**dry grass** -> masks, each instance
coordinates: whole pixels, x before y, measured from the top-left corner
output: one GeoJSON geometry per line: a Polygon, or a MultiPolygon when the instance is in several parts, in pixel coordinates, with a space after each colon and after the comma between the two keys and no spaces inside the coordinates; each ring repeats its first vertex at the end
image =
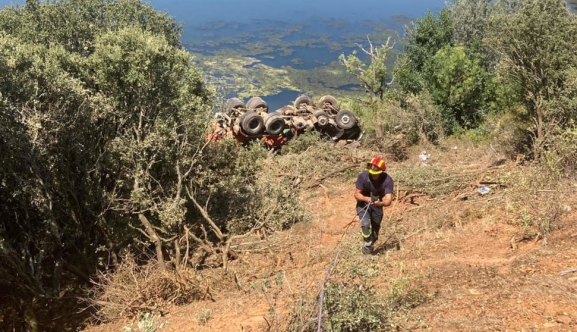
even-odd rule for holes
{"type": "Polygon", "coordinates": [[[99,274],[98,278],[92,282],[94,287],[90,290],[90,298],[86,299],[87,303],[97,309],[97,320],[102,321],[113,321],[127,317],[136,317],[140,314],[145,312],[157,314],[162,314],[167,306],[189,303],[206,295],[201,288],[202,282],[190,271],[185,270],[179,271],[175,270],[167,271],[161,270],[155,261],[151,261],[145,265],[138,265],[131,257],[126,257],[121,265],[113,272],[99,274]]]}
{"type": "MultiPolygon", "coordinates": [[[[544,236],[553,243],[558,221],[571,207],[566,203],[577,187],[535,165],[520,165],[515,161],[505,159],[488,144],[481,147],[469,142],[445,143],[439,146],[423,146],[410,150],[414,157],[402,163],[391,163],[389,167],[399,189],[396,202],[387,211],[380,241],[400,244],[401,251],[385,246],[374,261],[359,261],[358,238],[351,234],[357,225],[347,228],[353,208],[351,192],[353,178],[375,151],[331,150],[320,155],[317,148],[307,148],[300,156],[288,155],[267,159],[265,170],[270,178],[280,173],[299,188],[312,179],[324,185],[291,198],[317,213],[312,224],[297,224],[282,232],[272,231],[257,238],[250,237],[233,247],[241,254],[239,260],[230,263],[228,275],[218,269],[198,271],[214,291],[215,302],[203,301],[199,317],[209,310],[215,316],[201,321],[204,328],[215,330],[237,330],[240,319],[226,325],[226,321],[238,316],[259,317],[247,324],[260,331],[282,331],[291,321],[300,325],[316,318],[320,284],[340,245],[347,246],[329,282],[345,293],[342,282],[352,273],[350,286],[357,287],[356,281],[375,277],[378,297],[392,309],[386,313],[391,323],[401,329],[488,330],[520,329],[526,327],[501,318],[507,314],[524,323],[526,307],[516,301],[541,301],[553,306],[575,306],[575,286],[565,277],[545,273],[558,248],[545,247],[544,236]],[[327,171],[344,164],[354,165],[349,174],[345,171],[326,178],[327,171]],[[425,148],[432,157],[424,163],[415,157],[425,148]],[[521,239],[517,248],[508,248],[508,241],[513,235],[521,239]],[[243,298],[243,306],[226,299],[243,298]],[[483,185],[491,190],[486,194],[478,192],[483,185]],[[529,240],[524,240],[523,234],[534,234],[529,240]],[[531,278],[531,273],[541,273],[531,278]]],[[[168,281],[146,277],[153,272],[128,269],[117,277],[109,276],[101,282],[99,300],[108,299],[116,305],[101,308],[113,316],[132,314],[156,302],[147,299],[158,297],[157,303],[167,303],[165,295],[153,292],[135,296],[147,282],[164,283],[168,281]],[[135,283],[142,286],[125,286],[135,273],[141,275],[135,283]],[[140,299],[134,303],[122,302],[121,296],[140,299]]],[[[532,313],[530,318],[542,325],[543,313],[532,313]]],[[[188,299],[199,298],[201,287],[195,286],[196,294],[188,299]]],[[[575,255],[567,248],[559,248],[568,256],[575,255]]],[[[156,288],[174,293],[175,287],[156,288]]],[[[352,310],[343,317],[354,317],[352,310]]],[[[193,277],[189,282],[200,285],[193,277]]]]}

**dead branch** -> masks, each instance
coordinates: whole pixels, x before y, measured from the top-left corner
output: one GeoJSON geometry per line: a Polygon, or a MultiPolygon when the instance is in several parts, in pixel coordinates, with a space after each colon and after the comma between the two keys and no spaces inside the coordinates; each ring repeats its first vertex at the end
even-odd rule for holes
{"type": "Polygon", "coordinates": [[[563,276],[564,275],[571,273],[577,272],[577,268],[573,268],[571,269],[570,269],[559,272],[559,275],[563,276]]]}
{"type": "Polygon", "coordinates": [[[346,166],[338,169],[328,173],[320,178],[309,181],[309,184],[303,186],[303,189],[311,189],[315,187],[320,185],[322,181],[334,175],[345,171],[354,168],[358,166],[356,165],[348,165],[346,166]]]}
{"type": "Polygon", "coordinates": [[[197,201],[195,197],[190,191],[188,187],[186,187],[187,193],[189,197],[200,212],[206,222],[208,222],[212,230],[222,242],[224,240],[226,236],[224,235],[216,224],[210,217],[206,209],[200,205],[197,201]]]}

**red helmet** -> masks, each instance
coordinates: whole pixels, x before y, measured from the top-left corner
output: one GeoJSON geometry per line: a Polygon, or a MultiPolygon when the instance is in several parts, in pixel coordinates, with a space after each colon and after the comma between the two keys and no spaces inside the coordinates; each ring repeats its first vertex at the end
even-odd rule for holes
{"type": "Polygon", "coordinates": [[[381,172],[386,171],[386,166],[385,162],[382,158],[378,157],[376,157],[371,160],[371,162],[367,164],[368,172],[371,174],[377,175],[383,173],[381,172]]]}

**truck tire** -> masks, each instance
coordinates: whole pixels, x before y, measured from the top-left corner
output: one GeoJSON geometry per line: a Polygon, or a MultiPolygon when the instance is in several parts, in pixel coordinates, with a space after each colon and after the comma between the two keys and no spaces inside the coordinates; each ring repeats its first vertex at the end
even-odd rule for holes
{"type": "Polygon", "coordinates": [[[224,112],[225,114],[229,114],[235,109],[239,109],[245,108],[245,104],[238,98],[231,98],[227,100],[224,107],[224,112]]]}
{"type": "Polygon", "coordinates": [[[275,112],[274,113],[270,113],[265,120],[265,129],[268,134],[274,136],[278,135],[282,133],[285,127],[285,121],[279,113],[275,112]]]}
{"type": "Polygon", "coordinates": [[[338,103],[335,97],[334,97],[330,95],[325,95],[319,99],[318,106],[318,108],[325,110],[325,109],[334,110],[338,110],[338,103]]]}
{"type": "Polygon", "coordinates": [[[264,128],[264,120],[260,115],[253,111],[249,111],[241,116],[240,121],[240,125],[242,130],[246,133],[250,135],[256,135],[262,132],[264,128]]]}
{"type": "Polygon", "coordinates": [[[335,123],[336,121],[337,126],[343,129],[349,129],[353,128],[356,124],[357,120],[353,112],[348,110],[340,110],[337,114],[335,118],[335,123]]]}
{"type": "Polygon", "coordinates": [[[313,115],[316,117],[317,121],[316,123],[318,127],[322,128],[327,126],[329,123],[329,117],[325,111],[316,111],[313,115]]]}
{"type": "Polygon", "coordinates": [[[300,108],[302,104],[304,104],[308,106],[313,106],[313,102],[311,98],[307,96],[303,95],[297,98],[294,103],[294,107],[298,109],[300,108]]]}
{"type": "Polygon", "coordinates": [[[264,100],[259,97],[252,97],[247,101],[246,106],[247,109],[256,111],[259,109],[263,109],[264,113],[268,112],[268,105],[264,100]]]}

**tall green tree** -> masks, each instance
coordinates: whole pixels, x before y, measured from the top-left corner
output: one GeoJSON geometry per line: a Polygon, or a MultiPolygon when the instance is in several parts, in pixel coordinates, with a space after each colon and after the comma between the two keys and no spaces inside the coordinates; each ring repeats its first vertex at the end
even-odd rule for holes
{"type": "Polygon", "coordinates": [[[203,85],[201,73],[190,65],[191,57],[187,52],[170,46],[163,37],[142,32],[137,26],[101,35],[95,42],[95,51],[88,59],[95,84],[110,103],[109,112],[100,115],[111,130],[106,138],[106,154],[103,165],[115,174],[113,190],[108,191],[109,209],[125,216],[133,215],[146,235],[154,243],[160,266],[164,266],[163,242],[156,229],[162,229],[184,221],[185,185],[194,174],[195,154],[201,142],[208,111],[206,106],[209,94],[203,85]]]}
{"type": "Polygon", "coordinates": [[[201,73],[193,67],[190,55],[180,47],[180,28],[166,15],[139,1],[126,0],[112,1],[79,0],[43,2],[29,0],[22,8],[10,7],[0,10],[0,151],[3,155],[0,173],[0,199],[11,204],[0,204],[0,305],[11,312],[14,324],[0,328],[37,331],[51,329],[42,312],[58,308],[63,290],[87,282],[96,269],[115,264],[117,253],[132,242],[151,243],[161,261],[165,258],[174,235],[163,238],[158,229],[166,229],[183,220],[184,183],[198,173],[195,162],[209,110],[210,90],[205,86],[201,73]]]}
{"type": "Polygon", "coordinates": [[[559,99],[571,100],[576,97],[574,89],[577,39],[577,22],[575,16],[570,13],[564,1],[556,0],[525,0],[520,6],[518,10],[511,13],[497,13],[492,17],[486,42],[499,54],[501,61],[499,66],[501,73],[513,81],[521,88],[528,118],[534,123],[532,134],[534,138],[533,151],[534,157],[540,159],[548,138],[558,125],[562,126],[569,119],[574,119],[576,115],[574,107],[559,107],[559,99]]]}
{"type": "Polygon", "coordinates": [[[451,133],[454,128],[463,127],[468,128],[476,126],[481,120],[486,112],[485,105],[485,86],[488,75],[480,64],[480,60],[469,54],[466,46],[446,46],[435,54],[430,64],[431,74],[428,87],[437,105],[441,106],[444,114],[445,129],[447,133],[451,133]]]}
{"type": "Polygon", "coordinates": [[[446,7],[436,15],[430,12],[427,13],[425,17],[417,20],[412,27],[408,28],[406,32],[406,38],[403,44],[404,51],[395,69],[395,78],[398,85],[402,91],[414,94],[417,94],[427,86],[431,71],[430,65],[436,53],[441,49],[448,45],[453,45],[453,25],[450,11],[446,7]]]}

